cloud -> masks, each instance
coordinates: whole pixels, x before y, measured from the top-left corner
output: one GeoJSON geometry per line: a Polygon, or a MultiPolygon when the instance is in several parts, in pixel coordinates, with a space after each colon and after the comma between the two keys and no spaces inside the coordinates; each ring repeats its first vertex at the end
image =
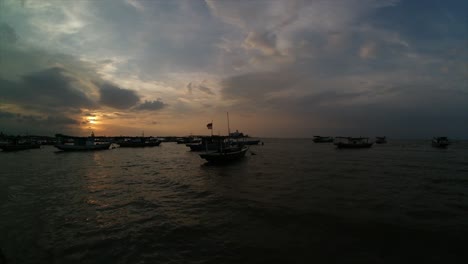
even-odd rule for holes
{"type": "Polygon", "coordinates": [[[167,105],[164,103],[159,99],[158,100],[152,101],[146,101],[143,103],[135,107],[136,110],[143,110],[152,111],[159,110],[165,107],[167,105]]]}
{"type": "Polygon", "coordinates": [[[277,72],[256,72],[233,76],[225,78],[221,83],[222,87],[221,93],[223,98],[227,100],[234,99],[246,99],[253,100],[264,99],[271,93],[283,90],[294,88],[298,82],[303,81],[303,79],[299,77],[299,73],[289,72],[286,71],[281,73],[277,72]]]}
{"type": "Polygon", "coordinates": [[[25,115],[27,114],[14,113],[0,110],[0,119],[7,133],[31,133],[48,134],[52,134],[59,131],[71,131],[70,128],[75,125],[79,125],[78,121],[65,115],[61,113],[57,113],[45,116],[35,114],[25,115]]]}
{"type": "Polygon", "coordinates": [[[100,103],[107,106],[117,109],[128,109],[136,105],[140,100],[139,96],[135,91],[121,88],[113,84],[107,82],[97,85],[101,88],[99,89],[100,95],[100,103]]]}
{"type": "Polygon", "coordinates": [[[362,59],[370,59],[375,58],[376,54],[376,44],[373,42],[369,42],[371,43],[367,43],[360,48],[359,55],[362,59]]]}
{"type": "Polygon", "coordinates": [[[256,49],[260,51],[265,55],[273,55],[278,52],[277,51],[275,46],[276,42],[276,35],[273,33],[267,33],[261,34],[251,31],[253,32],[249,32],[249,33],[244,41],[243,46],[247,48],[248,49],[256,49]]]}
{"type": "Polygon", "coordinates": [[[0,26],[0,39],[2,39],[2,41],[9,43],[15,43],[18,39],[16,32],[13,27],[6,23],[1,23],[0,26]]]}
{"type": "Polygon", "coordinates": [[[201,91],[205,93],[210,95],[214,95],[214,94],[211,89],[203,85],[199,85],[197,88],[201,91]]]}
{"type": "MultiPolygon", "coordinates": [[[[406,111],[413,121],[439,119],[430,106],[435,104],[447,121],[459,115],[450,105],[455,105],[464,110],[462,96],[452,92],[466,89],[466,20],[461,3],[429,1],[424,7],[407,1],[379,0],[281,1],[153,1],[125,0],[111,4],[107,1],[65,1],[57,2],[29,1],[22,7],[18,1],[4,2],[0,28],[2,59],[0,66],[0,97],[2,110],[15,114],[39,116],[44,123],[55,111],[75,120],[85,120],[88,113],[97,114],[97,125],[111,127],[116,120],[123,121],[113,127],[124,130],[124,125],[131,129],[149,124],[156,113],[163,127],[178,133],[183,129],[187,131],[191,120],[233,108],[244,115],[255,112],[259,119],[273,116],[296,121],[295,126],[286,125],[291,132],[298,128],[305,136],[312,127],[303,128],[310,123],[337,128],[354,127],[352,119],[364,129],[378,123],[383,127],[391,127],[391,123],[407,126],[411,121],[404,121],[406,111]],[[122,111],[125,116],[108,113],[110,107],[122,111]],[[444,94],[458,97],[450,102],[444,94]]],[[[268,129],[251,120],[252,126],[265,131],[281,131],[273,121],[268,129]]]]}
{"type": "Polygon", "coordinates": [[[95,107],[94,103],[80,87],[79,79],[65,69],[60,67],[51,68],[31,73],[25,75],[18,81],[0,80],[2,87],[0,90],[0,96],[9,102],[19,103],[26,106],[29,105],[34,107],[47,109],[51,108],[74,109],[95,107]]]}
{"type": "Polygon", "coordinates": [[[192,84],[193,83],[189,82],[186,87],[187,88],[187,92],[191,95],[193,94],[193,91],[192,84]]]}

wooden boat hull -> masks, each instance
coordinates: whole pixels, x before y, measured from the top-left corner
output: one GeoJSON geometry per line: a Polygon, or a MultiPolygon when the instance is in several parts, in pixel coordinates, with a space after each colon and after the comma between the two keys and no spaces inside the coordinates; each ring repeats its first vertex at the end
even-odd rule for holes
{"type": "Polygon", "coordinates": [[[260,140],[247,140],[243,142],[245,145],[258,145],[260,142],[260,140]]]}
{"type": "Polygon", "coordinates": [[[187,147],[189,147],[191,151],[206,151],[208,149],[210,151],[214,151],[218,149],[218,145],[216,144],[210,144],[206,145],[201,143],[196,143],[194,144],[186,144],[187,147]]]}
{"type": "Polygon", "coordinates": [[[361,148],[369,148],[374,144],[372,143],[367,143],[351,144],[339,142],[334,144],[338,147],[336,148],[354,148],[352,149],[361,148]]]}
{"type": "Polygon", "coordinates": [[[6,144],[8,145],[1,145],[0,148],[1,149],[6,152],[16,151],[32,149],[36,149],[40,148],[40,145],[38,144],[26,144],[10,145],[6,144]]]}
{"type": "Polygon", "coordinates": [[[57,148],[63,151],[87,151],[104,150],[108,150],[111,144],[112,143],[102,143],[104,144],[86,145],[75,145],[59,144],[53,145],[57,148]]]}
{"type": "Polygon", "coordinates": [[[314,139],[313,142],[316,143],[331,143],[335,140],[331,139],[323,139],[325,140],[319,139],[314,139]]]}
{"type": "Polygon", "coordinates": [[[240,149],[241,150],[233,151],[213,152],[206,153],[200,154],[200,157],[210,162],[216,163],[227,162],[231,161],[238,160],[244,157],[246,153],[249,148],[245,146],[240,149]]]}
{"type": "Polygon", "coordinates": [[[440,143],[432,142],[432,146],[436,148],[446,148],[451,144],[447,143],[440,143]]]}

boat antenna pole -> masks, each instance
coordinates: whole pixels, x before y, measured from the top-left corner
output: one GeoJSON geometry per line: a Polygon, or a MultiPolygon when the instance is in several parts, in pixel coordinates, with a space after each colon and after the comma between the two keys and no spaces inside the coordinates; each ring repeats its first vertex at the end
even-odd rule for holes
{"type": "Polygon", "coordinates": [[[211,126],[212,124],[211,131],[211,137],[213,137],[213,120],[211,120],[211,126]]]}
{"type": "Polygon", "coordinates": [[[227,111],[227,115],[228,129],[228,138],[230,135],[230,129],[229,118],[229,114],[227,111]]]}

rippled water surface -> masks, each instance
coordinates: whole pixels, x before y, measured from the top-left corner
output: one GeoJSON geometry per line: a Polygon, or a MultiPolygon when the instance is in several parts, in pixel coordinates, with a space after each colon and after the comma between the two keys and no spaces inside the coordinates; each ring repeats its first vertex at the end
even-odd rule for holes
{"type": "Polygon", "coordinates": [[[201,158],[183,145],[165,143],[153,148],[118,148],[104,151],[80,153],[57,153],[55,148],[47,146],[40,149],[0,154],[0,234],[1,262],[14,263],[457,263],[467,259],[468,231],[468,142],[457,141],[447,149],[433,149],[428,141],[397,141],[358,150],[337,150],[330,144],[316,144],[306,139],[267,139],[264,146],[253,146],[244,160],[224,166],[206,165],[201,158]]]}

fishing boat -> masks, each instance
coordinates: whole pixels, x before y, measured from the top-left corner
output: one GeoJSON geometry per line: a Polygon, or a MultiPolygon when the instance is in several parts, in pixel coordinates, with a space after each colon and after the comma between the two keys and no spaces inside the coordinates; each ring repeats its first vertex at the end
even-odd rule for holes
{"type": "Polygon", "coordinates": [[[432,146],[438,148],[446,148],[450,143],[447,137],[434,137],[432,141],[432,146]]]}
{"type": "Polygon", "coordinates": [[[374,144],[371,142],[369,142],[369,138],[365,137],[336,137],[335,140],[334,145],[336,145],[338,149],[339,148],[369,148],[374,144]]]}
{"type": "MultiPolygon", "coordinates": [[[[230,133],[229,118],[229,113],[227,113],[228,133],[228,137],[222,136],[212,136],[213,142],[217,143],[217,151],[207,151],[199,156],[206,160],[210,163],[223,163],[238,160],[243,158],[249,149],[250,148],[238,140],[242,137],[240,135],[234,139],[231,137],[234,136],[230,133]]],[[[207,124],[208,129],[212,129],[212,123],[207,124]]],[[[240,133],[237,130],[236,133],[240,133]]]]}
{"type": "Polygon", "coordinates": [[[85,151],[104,150],[108,150],[111,144],[110,142],[97,142],[95,139],[94,133],[91,133],[91,136],[87,137],[79,137],[69,136],[58,134],[56,136],[58,143],[54,146],[59,149],[63,151],[85,151]]]}
{"type": "Polygon", "coordinates": [[[318,143],[330,143],[334,141],[334,138],[332,137],[324,136],[326,137],[320,136],[314,136],[313,138],[313,142],[318,143]]]}
{"type": "Polygon", "coordinates": [[[188,136],[188,137],[177,138],[176,141],[177,144],[183,144],[200,143],[201,141],[201,139],[197,137],[192,136],[188,136]]]}
{"type": "Polygon", "coordinates": [[[203,136],[205,137],[201,137],[201,142],[191,143],[186,144],[186,146],[190,148],[191,151],[213,151],[218,149],[218,136],[203,136]]]}
{"type": "Polygon", "coordinates": [[[28,141],[22,142],[14,140],[11,142],[4,144],[0,145],[0,149],[1,149],[5,152],[16,151],[32,149],[36,149],[40,148],[41,145],[39,143],[35,142],[30,142],[28,141]]]}
{"type": "Polygon", "coordinates": [[[232,145],[228,137],[217,137],[218,141],[218,149],[215,151],[208,151],[204,153],[199,154],[201,158],[206,160],[212,163],[219,163],[228,162],[240,159],[244,157],[249,148],[248,146],[242,144],[238,144],[232,145]]]}
{"type": "Polygon", "coordinates": [[[385,136],[381,137],[376,137],[375,143],[378,144],[383,144],[387,143],[387,141],[385,136]]]}

